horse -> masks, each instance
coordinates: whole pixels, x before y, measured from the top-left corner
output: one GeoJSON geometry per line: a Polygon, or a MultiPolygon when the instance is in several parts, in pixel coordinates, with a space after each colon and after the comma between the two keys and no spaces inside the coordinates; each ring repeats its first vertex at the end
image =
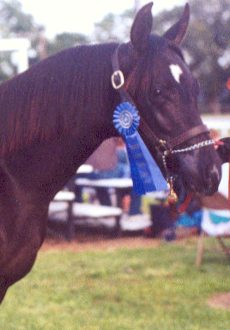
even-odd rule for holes
{"type": "Polygon", "coordinates": [[[212,194],[217,190],[221,175],[221,160],[212,144],[204,145],[210,138],[207,130],[202,123],[197,107],[198,85],[185,62],[180,46],[186,32],[189,20],[189,5],[186,5],[180,19],[161,36],[151,33],[153,24],[152,3],[148,3],[138,11],[131,28],[130,39],[126,44],[110,43],[79,46],[64,50],[38,63],[22,73],[3,83],[0,87],[0,252],[0,301],[2,301],[9,287],[30,272],[45,236],[49,203],[55,195],[75,173],[77,169],[105,139],[119,135],[112,124],[113,110],[120,101],[119,86],[111,84],[111,76],[114,72],[112,58],[116,52],[116,60],[119,67],[115,75],[122,73],[124,80],[122,88],[132,99],[139,111],[142,119],[141,135],[147,146],[165,175],[165,162],[181,179],[186,190],[208,194],[212,194]],[[185,148],[185,153],[170,154],[166,161],[162,156],[161,149],[155,147],[157,142],[174,141],[173,145],[185,148]]]}

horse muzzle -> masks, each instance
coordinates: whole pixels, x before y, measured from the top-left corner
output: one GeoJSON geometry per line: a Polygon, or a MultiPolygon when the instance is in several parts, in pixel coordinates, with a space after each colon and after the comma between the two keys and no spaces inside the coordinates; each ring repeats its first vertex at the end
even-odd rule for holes
{"type": "Polygon", "coordinates": [[[186,190],[186,191],[197,192],[206,195],[211,195],[215,193],[218,189],[221,177],[221,163],[220,159],[215,151],[210,151],[210,153],[206,152],[202,153],[199,151],[197,156],[187,155],[183,155],[183,159],[179,159],[180,167],[180,171],[182,179],[183,184],[186,190]]]}

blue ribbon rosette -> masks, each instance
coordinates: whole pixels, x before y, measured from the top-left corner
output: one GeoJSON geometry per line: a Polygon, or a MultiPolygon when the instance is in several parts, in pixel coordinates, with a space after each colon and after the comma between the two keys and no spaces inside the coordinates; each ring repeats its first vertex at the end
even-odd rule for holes
{"type": "Polygon", "coordinates": [[[140,135],[137,130],[140,122],[140,118],[137,110],[134,105],[128,102],[123,102],[117,106],[114,112],[113,117],[113,123],[119,134],[125,139],[127,151],[130,164],[131,172],[132,179],[135,192],[141,195],[152,191],[160,191],[168,189],[167,183],[162,174],[160,169],[151,155],[140,135]]]}

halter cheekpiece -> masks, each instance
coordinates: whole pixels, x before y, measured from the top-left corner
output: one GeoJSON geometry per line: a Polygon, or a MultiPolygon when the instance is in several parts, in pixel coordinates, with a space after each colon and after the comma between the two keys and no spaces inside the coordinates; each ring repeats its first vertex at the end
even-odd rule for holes
{"type": "Polygon", "coordinates": [[[114,120],[114,124],[120,134],[124,137],[121,127],[117,124],[119,120],[123,121],[122,125],[126,125],[125,122],[129,120],[130,114],[124,112],[122,113],[123,119],[119,118],[118,117],[117,109],[123,105],[123,108],[125,103],[127,108],[133,109],[134,108],[136,112],[135,116],[138,118],[138,124],[136,127],[142,136],[144,135],[147,139],[153,143],[155,148],[162,157],[162,161],[166,175],[166,179],[169,185],[170,192],[169,197],[171,196],[172,202],[176,202],[177,197],[173,189],[173,178],[174,177],[170,176],[167,164],[167,160],[168,156],[173,155],[184,153],[192,151],[216,144],[213,139],[208,139],[191,145],[186,147],[180,148],[179,147],[190,139],[200,135],[204,133],[209,133],[208,128],[203,124],[198,125],[175,137],[168,140],[162,139],[157,136],[156,135],[145,121],[141,115],[136,108],[135,104],[133,100],[128,92],[125,87],[125,78],[123,73],[120,68],[119,64],[119,60],[118,56],[120,44],[116,49],[112,56],[112,62],[113,72],[111,76],[111,81],[113,88],[119,92],[121,99],[122,103],[116,108],[114,115],[117,118],[114,120]]]}

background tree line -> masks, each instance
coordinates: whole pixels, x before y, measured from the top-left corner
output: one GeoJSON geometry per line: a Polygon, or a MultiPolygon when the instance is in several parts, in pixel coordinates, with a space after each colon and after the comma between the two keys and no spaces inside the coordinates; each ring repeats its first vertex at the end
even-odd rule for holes
{"type": "MultiPolygon", "coordinates": [[[[182,46],[187,62],[200,83],[201,87],[200,102],[202,112],[210,112],[215,113],[226,112],[230,112],[230,9],[229,0],[211,0],[207,1],[190,0],[191,12],[191,18],[188,32],[182,46]]],[[[44,27],[36,23],[32,16],[23,12],[20,0],[0,0],[0,38],[20,37],[24,37],[29,39],[31,43],[31,48],[29,53],[31,65],[40,60],[65,48],[80,44],[86,44],[94,42],[121,41],[128,40],[130,27],[136,10],[128,10],[120,15],[109,14],[104,17],[101,22],[96,23],[93,35],[89,36],[78,33],[64,33],[56,35],[53,40],[47,40],[44,27]]],[[[176,7],[169,11],[164,11],[154,16],[154,33],[161,34],[180,17],[183,8],[176,7]]],[[[15,74],[15,67],[11,59],[11,54],[7,53],[0,53],[0,80],[2,81],[15,74]]]]}

